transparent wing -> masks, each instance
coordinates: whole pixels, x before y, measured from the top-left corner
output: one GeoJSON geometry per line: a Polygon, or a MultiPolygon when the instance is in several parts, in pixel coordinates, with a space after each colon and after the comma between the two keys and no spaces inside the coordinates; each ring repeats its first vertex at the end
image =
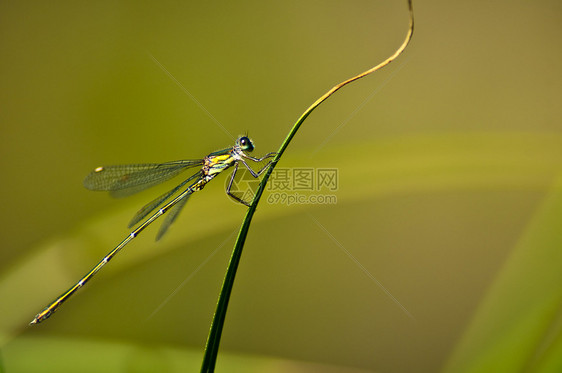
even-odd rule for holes
{"type": "MultiPolygon", "coordinates": [[[[129,228],[131,228],[145,218],[156,209],[163,204],[169,199],[184,186],[191,181],[202,177],[202,173],[198,172],[187,179],[174,188],[158,197],[141,208],[135,215],[129,223],[129,228]]],[[[167,213],[170,214],[171,210],[167,213]]]]}
{"type": "Polygon", "coordinates": [[[184,197],[170,209],[165,218],[156,236],[156,241],[158,241],[167,231],[169,227],[176,219],[182,209],[188,200],[192,193],[189,193],[184,197]]]}
{"type": "Polygon", "coordinates": [[[119,197],[130,195],[161,183],[172,178],[187,169],[198,166],[203,166],[204,160],[186,160],[170,162],[159,164],[140,164],[109,166],[98,167],[87,176],[84,181],[84,185],[87,189],[99,191],[110,191],[112,196],[119,197]]]}

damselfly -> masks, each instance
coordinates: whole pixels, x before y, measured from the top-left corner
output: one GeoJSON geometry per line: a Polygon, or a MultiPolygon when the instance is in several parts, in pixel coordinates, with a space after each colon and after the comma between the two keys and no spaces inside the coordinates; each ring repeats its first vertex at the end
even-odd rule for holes
{"type": "Polygon", "coordinates": [[[138,211],[129,224],[130,228],[137,226],[134,230],[73,286],[56,299],[38,314],[34,318],[30,324],[37,324],[48,318],[72,295],[85,284],[126,245],[143,231],[150,224],[167,212],[166,217],[156,237],[157,240],[162,237],[169,227],[174,221],[189,198],[195,192],[203,189],[205,185],[219,174],[229,168],[234,167],[233,171],[226,189],[226,193],[237,201],[248,206],[249,202],[231,192],[231,188],[240,163],[244,165],[254,178],[258,178],[267,168],[271,164],[271,159],[257,172],[248,165],[247,160],[259,163],[273,157],[277,153],[269,153],[261,158],[254,158],[247,154],[255,149],[251,140],[246,136],[241,136],[236,141],[234,146],[211,153],[202,159],[192,160],[183,160],[157,164],[139,164],[98,167],[85,178],[84,185],[88,190],[109,191],[114,196],[126,196],[140,191],[168,180],[189,168],[201,167],[199,171],[182,182],[177,186],[147,204],[138,211]]]}

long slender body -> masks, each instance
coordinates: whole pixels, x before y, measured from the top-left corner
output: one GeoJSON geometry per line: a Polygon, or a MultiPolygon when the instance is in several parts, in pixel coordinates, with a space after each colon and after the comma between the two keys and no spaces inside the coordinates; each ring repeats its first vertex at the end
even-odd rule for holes
{"type": "Polygon", "coordinates": [[[190,196],[195,192],[203,189],[205,185],[223,171],[233,166],[235,167],[227,188],[227,194],[239,202],[249,206],[249,203],[229,192],[240,162],[257,178],[269,166],[270,162],[256,172],[251,169],[245,160],[260,162],[275,155],[275,152],[258,159],[244,153],[253,151],[254,145],[248,137],[243,136],[238,139],[233,147],[214,152],[200,160],[194,160],[170,162],[162,164],[147,164],[119,166],[98,167],[86,178],[84,184],[89,189],[110,191],[116,195],[127,195],[157,184],[166,180],[191,167],[202,166],[199,171],[168,192],[157,198],[140,209],[131,222],[130,227],[145,219],[95,266],[74,285],[36,315],[30,324],[37,324],[48,318],[71,296],[83,286],[132,240],[136,237],[148,226],[161,216],[170,211],[157,236],[157,240],[164,234],[190,196]]]}

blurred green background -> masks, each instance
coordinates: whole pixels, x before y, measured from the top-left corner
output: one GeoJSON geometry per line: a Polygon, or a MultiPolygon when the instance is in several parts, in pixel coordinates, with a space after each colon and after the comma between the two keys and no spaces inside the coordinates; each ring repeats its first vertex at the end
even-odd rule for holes
{"type": "MultiPolygon", "coordinates": [[[[561,56],[562,3],[558,1],[415,1],[416,29],[412,44],[398,60],[385,69],[340,91],[309,117],[278,167],[338,168],[337,204],[270,204],[263,198],[251,227],[227,317],[217,369],[222,372],[504,372],[523,371],[558,372],[562,370],[562,153],[561,56]]],[[[83,275],[129,232],[125,226],[136,210],[166,189],[158,188],[120,201],[82,188],[84,175],[98,165],[165,161],[198,157],[232,144],[232,137],[249,131],[259,155],[276,150],[298,116],[331,86],[382,61],[401,44],[407,28],[406,0],[379,1],[187,2],[170,1],[0,2],[0,153],[2,214],[0,224],[0,372],[174,372],[197,371],[232,245],[246,209],[224,196],[224,175],[193,197],[165,238],[155,244],[155,226],[146,231],[47,322],[31,328],[27,324],[40,309],[83,275]]]]}

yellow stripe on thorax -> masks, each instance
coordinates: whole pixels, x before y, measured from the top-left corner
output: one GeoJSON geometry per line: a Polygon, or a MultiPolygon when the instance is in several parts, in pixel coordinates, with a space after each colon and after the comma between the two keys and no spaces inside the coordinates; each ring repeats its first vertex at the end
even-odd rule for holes
{"type": "Polygon", "coordinates": [[[225,161],[232,157],[230,154],[224,154],[226,155],[213,156],[210,160],[209,158],[210,164],[208,165],[212,166],[218,163],[224,162],[225,161]]]}

